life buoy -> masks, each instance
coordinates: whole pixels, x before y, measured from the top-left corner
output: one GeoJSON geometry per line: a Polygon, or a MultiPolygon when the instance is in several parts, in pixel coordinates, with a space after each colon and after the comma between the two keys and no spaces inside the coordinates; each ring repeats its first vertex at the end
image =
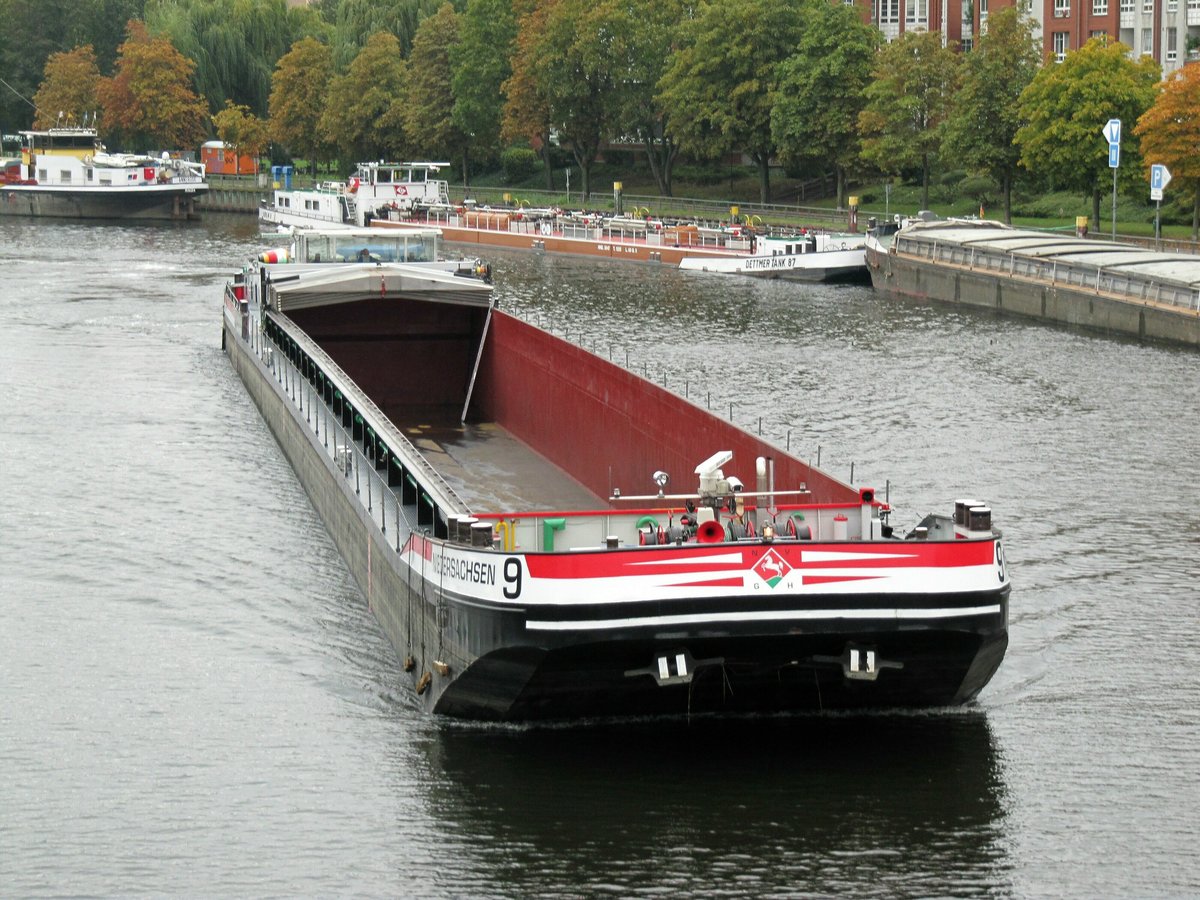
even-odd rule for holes
{"type": "Polygon", "coordinates": [[[549,236],[551,233],[551,225],[547,222],[543,222],[540,226],[540,233],[544,236],[549,236]]]}
{"type": "Polygon", "coordinates": [[[352,177],[349,181],[348,185],[348,189],[351,194],[355,193],[358,189],[360,185],[360,180],[356,177],[352,177]]]}

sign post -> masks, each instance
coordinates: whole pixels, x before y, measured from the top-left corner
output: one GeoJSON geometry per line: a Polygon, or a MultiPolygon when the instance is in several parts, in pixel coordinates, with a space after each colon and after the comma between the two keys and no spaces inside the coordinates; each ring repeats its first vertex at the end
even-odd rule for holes
{"type": "Polygon", "coordinates": [[[1156,202],[1155,236],[1157,250],[1160,246],[1160,212],[1164,189],[1169,183],[1172,177],[1166,166],[1161,164],[1152,164],[1151,169],[1151,199],[1156,202]]]}
{"type": "Polygon", "coordinates": [[[1114,241],[1116,237],[1117,178],[1120,155],[1121,120],[1114,118],[1109,120],[1101,131],[1109,144],[1109,166],[1113,172],[1112,217],[1112,236],[1114,241]]]}

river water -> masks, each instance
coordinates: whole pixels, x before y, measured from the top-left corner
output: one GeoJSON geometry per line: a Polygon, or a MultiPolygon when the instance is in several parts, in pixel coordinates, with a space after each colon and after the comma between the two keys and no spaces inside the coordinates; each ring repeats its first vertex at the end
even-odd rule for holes
{"type": "Polygon", "coordinates": [[[171,227],[0,221],[0,489],[0,895],[372,896],[1175,896],[1200,894],[1200,683],[1196,637],[1200,614],[1200,355],[968,311],[882,299],[867,288],[817,288],[677,273],[652,266],[493,253],[499,302],[625,363],[849,479],[889,490],[900,527],[965,495],[987,500],[1004,535],[1013,581],[1010,653],[995,679],[971,708],[911,715],[819,715],[734,722],[645,722],[531,729],[461,725],[424,716],[409,701],[397,663],[297,481],[219,349],[221,287],[229,272],[261,245],[249,219],[213,216],[205,224],[171,227]]]}

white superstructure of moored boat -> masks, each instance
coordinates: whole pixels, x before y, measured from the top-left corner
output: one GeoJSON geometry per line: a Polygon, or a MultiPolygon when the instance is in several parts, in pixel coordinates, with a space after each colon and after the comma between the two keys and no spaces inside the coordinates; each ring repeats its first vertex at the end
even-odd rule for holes
{"type": "Polygon", "coordinates": [[[294,228],[365,227],[373,218],[386,218],[394,211],[407,215],[418,209],[449,204],[448,183],[434,176],[450,164],[446,162],[393,162],[361,162],[351,177],[344,182],[326,182],[312,188],[294,189],[286,181],[274,189],[271,200],[259,208],[259,223],[268,228],[294,228]]]}
{"type": "Polygon", "coordinates": [[[0,184],[0,215],[44,216],[79,218],[185,219],[195,217],[195,201],[208,187],[202,165],[165,154],[156,155],[107,152],[94,127],[66,127],[37,131],[23,131],[20,164],[7,170],[0,184]]]}

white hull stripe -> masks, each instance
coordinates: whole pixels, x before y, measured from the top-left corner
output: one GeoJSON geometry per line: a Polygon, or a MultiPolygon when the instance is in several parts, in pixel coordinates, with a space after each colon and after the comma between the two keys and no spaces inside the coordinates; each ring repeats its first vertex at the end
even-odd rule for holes
{"type": "Polygon", "coordinates": [[[720,622],[742,622],[779,620],[878,619],[917,620],[928,619],[932,620],[998,614],[1001,610],[999,603],[988,606],[915,609],[898,608],[882,609],[778,610],[747,611],[706,614],[685,614],[594,620],[566,621],[550,621],[528,620],[525,628],[536,631],[566,631],[599,630],[636,627],[705,624],[720,622]]]}

